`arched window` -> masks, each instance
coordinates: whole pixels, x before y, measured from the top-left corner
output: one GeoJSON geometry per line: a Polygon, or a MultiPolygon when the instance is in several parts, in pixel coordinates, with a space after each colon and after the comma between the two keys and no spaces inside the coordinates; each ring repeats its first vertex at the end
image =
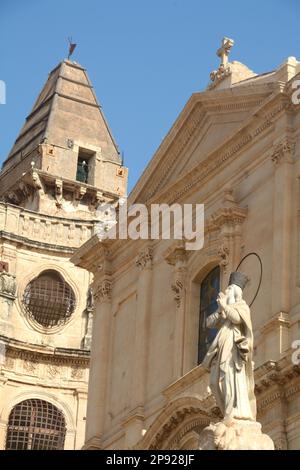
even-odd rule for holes
{"type": "Polygon", "coordinates": [[[216,335],[217,330],[213,329],[208,329],[206,326],[206,321],[208,316],[216,311],[218,307],[217,304],[216,299],[220,290],[220,268],[221,267],[217,266],[204,278],[201,284],[200,291],[200,307],[199,330],[198,359],[198,363],[201,363],[204,358],[209,346],[213,340],[216,335]]]}
{"type": "Polygon", "coordinates": [[[23,299],[23,304],[28,315],[32,318],[39,324],[45,327],[50,328],[57,325],[65,323],[69,318],[75,309],[75,296],[73,290],[65,281],[60,274],[53,270],[48,270],[42,272],[39,276],[31,281],[25,288],[23,299]]]}
{"type": "Polygon", "coordinates": [[[30,399],[21,402],[14,407],[10,413],[7,431],[6,446],[6,450],[63,450],[66,430],[65,419],[62,412],[49,402],[37,399],[30,399]]]}

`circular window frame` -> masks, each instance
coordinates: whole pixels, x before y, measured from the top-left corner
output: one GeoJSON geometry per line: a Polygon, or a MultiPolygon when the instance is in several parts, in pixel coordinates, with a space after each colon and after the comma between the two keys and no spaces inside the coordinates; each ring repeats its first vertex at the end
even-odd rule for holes
{"type": "Polygon", "coordinates": [[[79,303],[80,298],[79,293],[77,286],[74,282],[70,277],[67,272],[59,267],[47,264],[39,267],[39,269],[27,276],[23,278],[18,290],[18,309],[21,315],[21,316],[30,328],[44,335],[52,335],[62,331],[63,329],[67,327],[76,320],[76,315],[79,307],[79,303]],[[68,319],[63,323],[50,327],[45,327],[36,321],[33,316],[28,313],[24,305],[23,301],[25,290],[29,283],[40,276],[44,271],[54,271],[69,285],[72,290],[74,294],[75,304],[74,309],[72,313],[68,319]]]}

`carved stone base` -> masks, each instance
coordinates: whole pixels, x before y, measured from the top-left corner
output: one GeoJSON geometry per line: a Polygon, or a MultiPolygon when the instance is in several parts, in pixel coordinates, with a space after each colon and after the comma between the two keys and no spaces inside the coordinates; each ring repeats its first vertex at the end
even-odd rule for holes
{"type": "Polygon", "coordinates": [[[200,435],[199,446],[199,450],[274,450],[274,444],[271,438],[267,435],[262,433],[260,423],[246,420],[233,420],[229,426],[224,421],[212,424],[203,430],[200,435]]]}

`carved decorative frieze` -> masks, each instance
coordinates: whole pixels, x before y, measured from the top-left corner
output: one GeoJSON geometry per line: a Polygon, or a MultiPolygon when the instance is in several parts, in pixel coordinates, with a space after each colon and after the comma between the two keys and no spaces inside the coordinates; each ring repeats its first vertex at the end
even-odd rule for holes
{"type": "Polygon", "coordinates": [[[147,248],[141,251],[135,261],[137,267],[141,270],[152,267],[153,255],[153,250],[151,247],[147,247],[147,248]]]}
{"type": "Polygon", "coordinates": [[[47,365],[51,364],[57,366],[58,369],[63,366],[70,367],[75,367],[79,366],[83,368],[88,367],[89,363],[89,355],[87,354],[84,356],[81,355],[75,356],[73,350],[70,356],[66,354],[59,354],[57,350],[55,355],[44,354],[38,351],[28,350],[9,345],[7,348],[6,357],[6,361],[14,361],[14,359],[19,359],[25,362],[30,362],[34,364],[43,364],[47,365]]]}
{"type": "Polygon", "coordinates": [[[5,367],[5,368],[9,369],[13,369],[14,367],[14,362],[13,358],[6,356],[4,365],[5,367]]]}
{"type": "Polygon", "coordinates": [[[59,376],[60,374],[60,367],[57,366],[52,364],[48,364],[46,369],[47,375],[51,378],[55,378],[59,376]]]}
{"type": "Polygon", "coordinates": [[[282,402],[287,399],[291,399],[292,396],[298,394],[300,389],[300,366],[294,365],[288,353],[284,358],[277,362],[269,361],[255,370],[255,388],[257,399],[257,408],[259,412],[265,411],[274,406],[274,402],[278,401],[282,402]]]}
{"type": "Polygon", "coordinates": [[[35,361],[25,360],[23,363],[24,370],[29,373],[33,373],[36,372],[38,365],[37,361],[35,361]]]}
{"type": "Polygon", "coordinates": [[[205,413],[201,410],[197,409],[193,407],[187,407],[182,410],[178,410],[175,414],[170,417],[169,421],[163,425],[160,431],[156,435],[149,448],[149,450],[157,450],[165,448],[165,444],[171,437],[174,432],[178,433],[182,438],[181,428],[183,427],[185,419],[195,416],[200,415],[199,417],[195,419],[199,426],[204,427],[208,424],[209,420],[208,418],[205,418],[205,413]]]}
{"type": "Polygon", "coordinates": [[[82,379],[83,375],[83,371],[84,372],[82,368],[79,367],[75,367],[71,369],[71,375],[72,379],[82,379]]]}
{"type": "Polygon", "coordinates": [[[19,240],[29,246],[42,247],[54,251],[67,251],[71,254],[74,249],[80,246],[93,235],[94,229],[96,222],[86,220],[75,222],[70,219],[65,219],[57,217],[44,215],[6,205],[0,202],[0,207],[5,213],[3,232],[4,230],[3,238],[8,231],[10,240],[12,236],[17,241],[19,240]],[[9,223],[11,219],[16,220],[16,229],[12,235],[11,231],[9,223]]]}

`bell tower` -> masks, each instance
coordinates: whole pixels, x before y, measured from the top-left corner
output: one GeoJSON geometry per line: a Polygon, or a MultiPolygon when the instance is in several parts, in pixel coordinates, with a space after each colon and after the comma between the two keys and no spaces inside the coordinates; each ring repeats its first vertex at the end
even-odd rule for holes
{"type": "Polygon", "coordinates": [[[73,61],[63,60],[50,74],[7,158],[0,173],[0,404],[1,408],[0,437],[0,449],[34,449],[43,450],[80,449],[84,442],[91,339],[94,316],[94,299],[91,287],[92,277],[86,270],[74,266],[70,259],[74,251],[94,235],[103,212],[97,208],[105,203],[117,204],[119,198],[126,195],[127,169],[123,166],[118,149],[84,68],[73,61]],[[20,419],[24,425],[20,427],[20,419]]]}
{"type": "Polygon", "coordinates": [[[77,63],[69,60],[64,60],[50,72],[49,76],[7,158],[0,173],[0,198],[6,202],[45,214],[65,217],[94,218],[97,207],[101,202],[113,202],[126,194],[127,184],[127,169],[122,164],[119,151],[95,94],[85,69],[77,63]]]}

